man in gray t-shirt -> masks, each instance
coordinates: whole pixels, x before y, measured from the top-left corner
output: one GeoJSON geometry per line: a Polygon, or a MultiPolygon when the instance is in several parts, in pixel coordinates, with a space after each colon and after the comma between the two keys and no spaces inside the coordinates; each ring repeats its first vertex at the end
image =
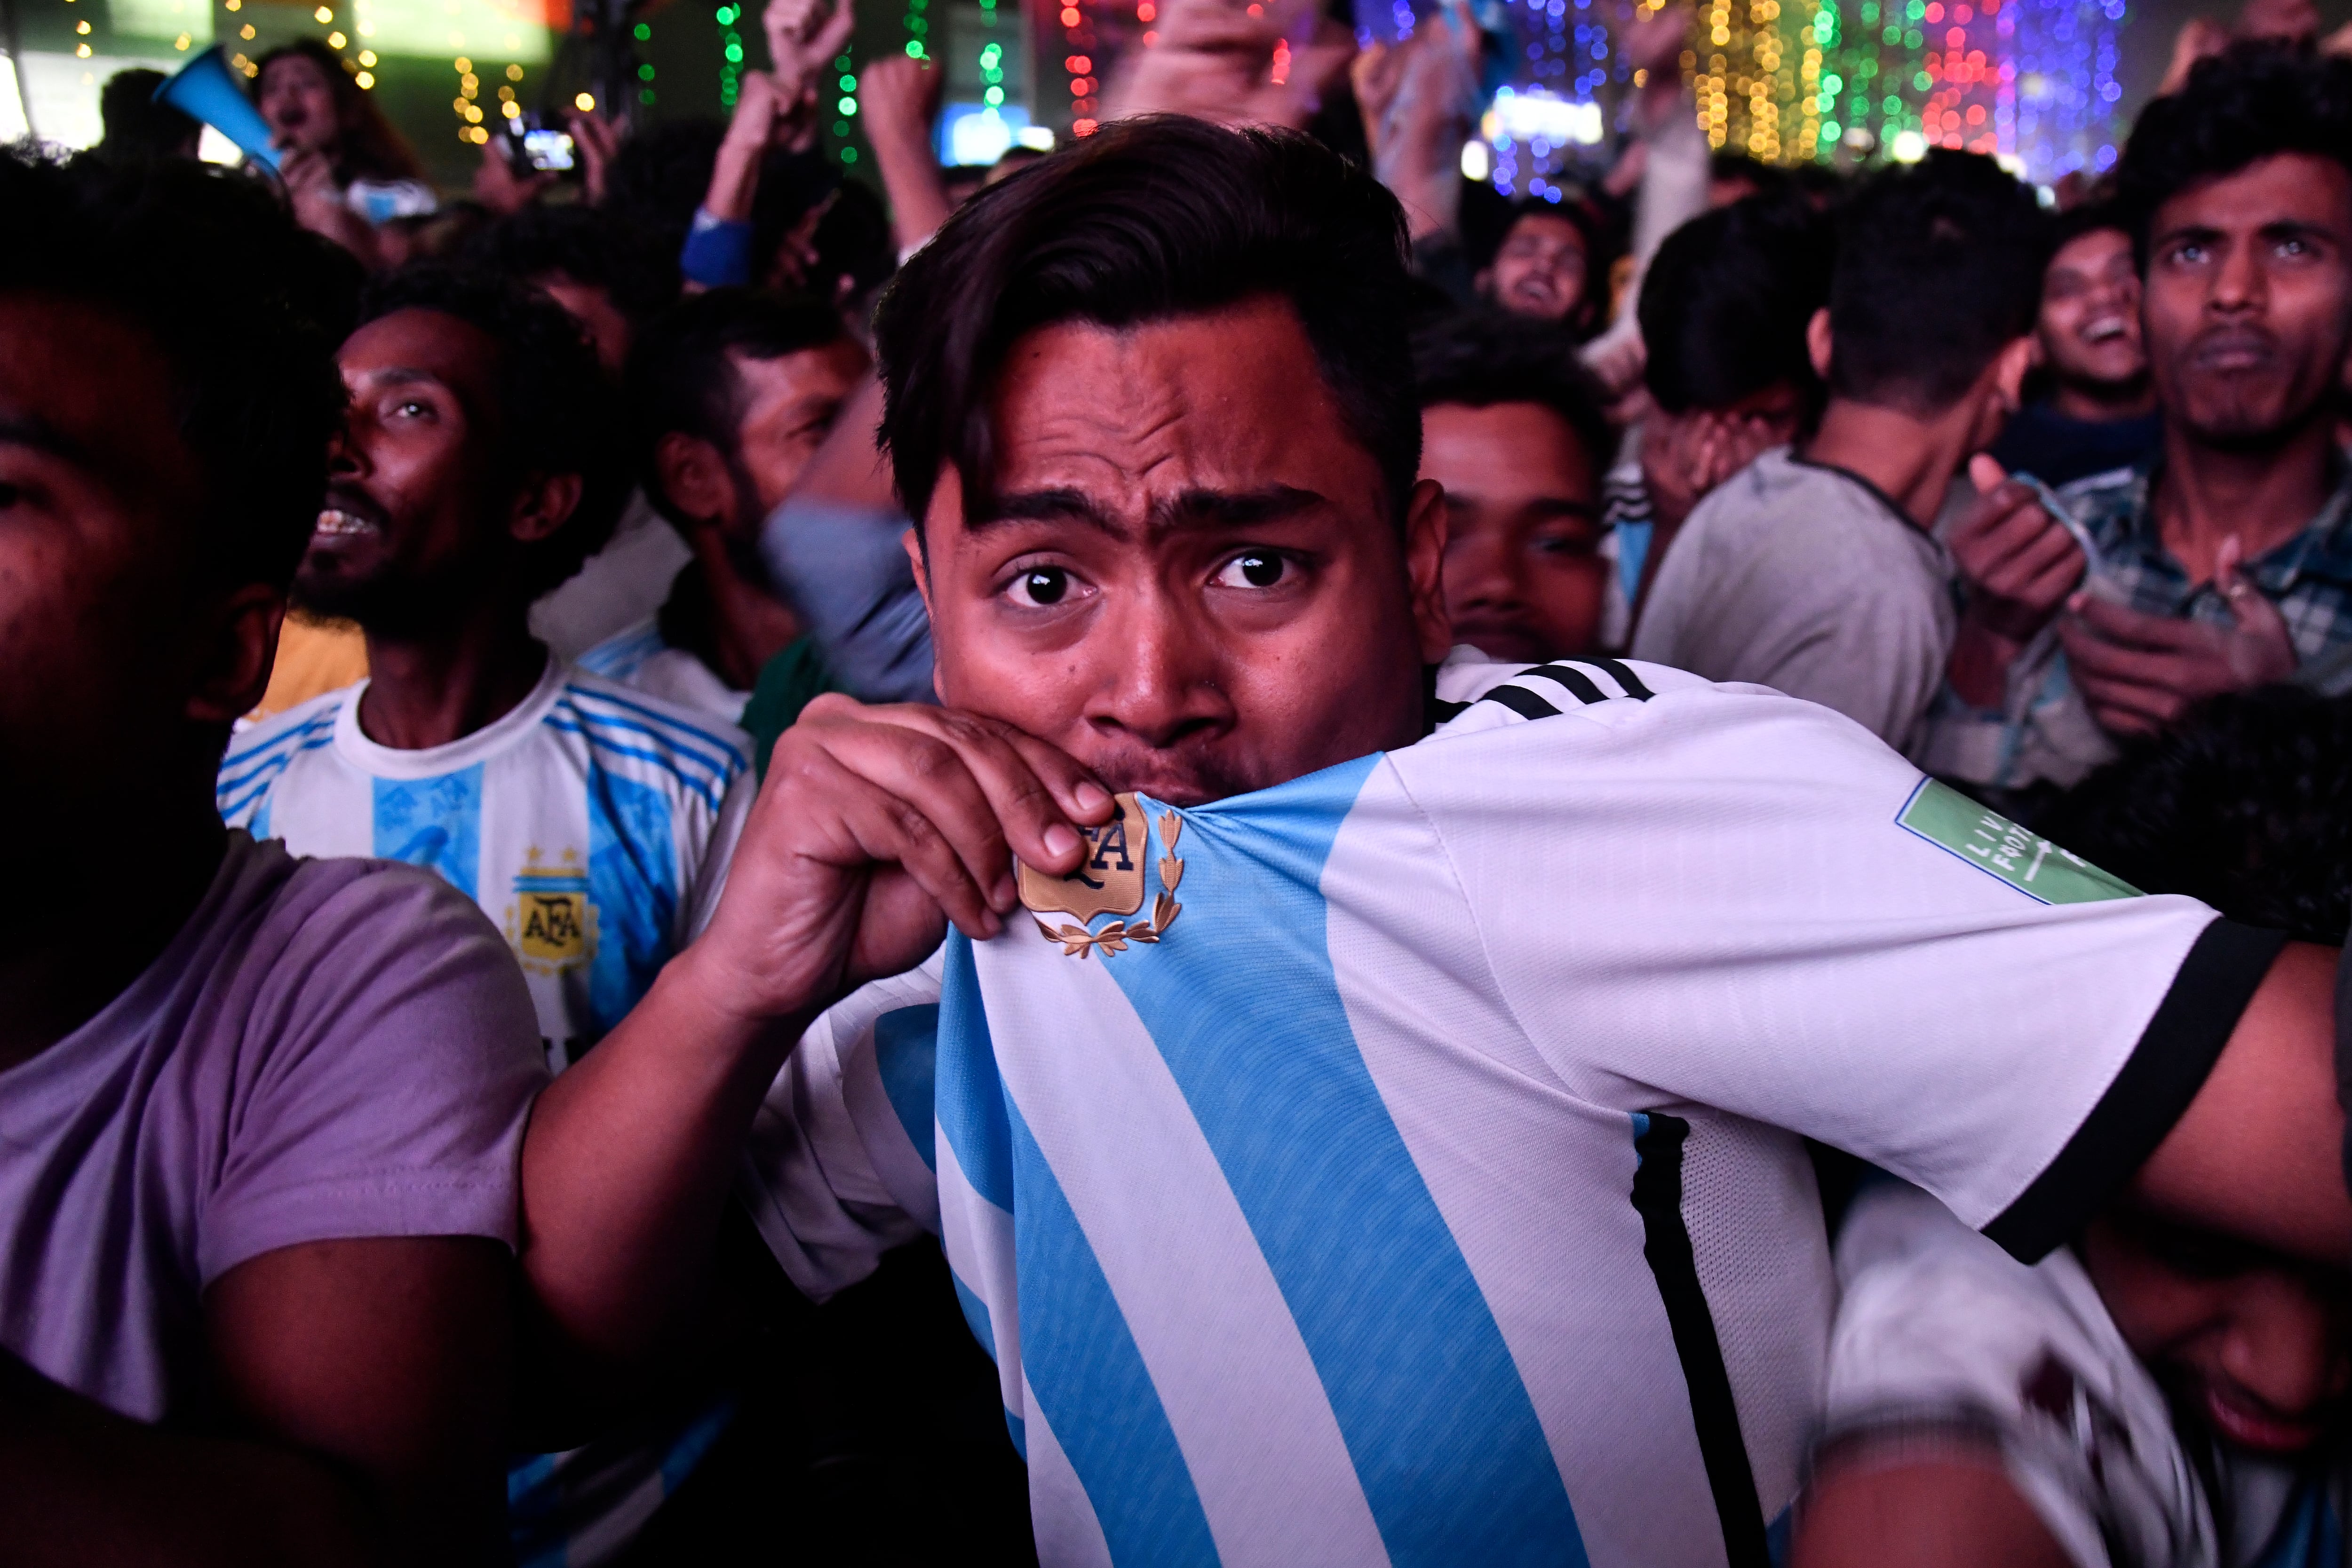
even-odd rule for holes
{"type": "Polygon", "coordinates": [[[521,1128],[544,1074],[529,994],[502,939],[464,894],[421,873],[364,861],[301,862],[221,826],[210,788],[230,727],[264,688],[292,568],[319,517],[328,447],[342,409],[326,343],[296,310],[316,256],[268,197],[186,162],[135,172],[0,158],[0,822],[7,825],[0,942],[0,1554],[12,1563],[490,1562],[500,1558],[521,1128]]]}
{"type": "Polygon", "coordinates": [[[1949,561],[1941,545],[1866,481],[1779,448],[1767,452],[1698,504],[1663,562],[1633,644],[1636,658],[1676,665],[1711,679],[1754,682],[1834,708],[1900,748],[1937,688],[1954,631],[1949,561]]]}
{"type": "Polygon", "coordinates": [[[1808,335],[1813,361],[1831,388],[1817,432],[1793,448],[1770,451],[1701,501],[1667,550],[1632,642],[1635,657],[1684,667],[1714,680],[1759,683],[1843,712],[1899,749],[1907,746],[1939,684],[1956,626],[1949,560],[1930,532],[1958,467],[2000,432],[2029,365],[2047,228],[2029,192],[1983,157],[1936,153],[1925,164],[1876,176],[1843,214],[1829,308],[1815,315],[1808,335]]]}

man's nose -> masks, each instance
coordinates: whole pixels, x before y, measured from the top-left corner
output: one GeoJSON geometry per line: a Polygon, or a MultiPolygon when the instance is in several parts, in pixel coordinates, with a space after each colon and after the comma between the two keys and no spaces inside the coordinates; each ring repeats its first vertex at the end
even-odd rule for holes
{"type": "Polygon", "coordinates": [[[1459,539],[1447,550],[1442,572],[1448,605],[1457,615],[1465,609],[1516,603],[1522,596],[1522,586],[1513,555],[1497,541],[1474,534],[1459,539]]]}
{"type": "Polygon", "coordinates": [[[2230,246],[2216,271],[2209,297],[2210,308],[2231,313],[2258,311],[2267,304],[2267,275],[2256,246],[2230,246]]]}
{"type": "Polygon", "coordinates": [[[327,466],[331,476],[353,476],[367,470],[363,444],[356,439],[351,426],[351,416],[331,435],[327,466]]]}
{"type": "Polygon", "coordinates": [[[1112,612],[1118,618],[1116,634],[1103,644],[1114,663],[1087,716],[1096,727],[1122,730],[1152,747],[1171,747],[1196,731],[1231,723],[1232,706],[1224,685],[1215,632],[1207,622],[1205,608],[1164,587],[1128,596],[1112,612]]]}
{"type": "Polygon", "coordinates": [[[2352,1378],[2352,1362],[2347,1359],[2342,1313],[2310,1287],[2285,1276],[2264,1273],[2242,1286],[2221,1348],[2221,1368],[2233,1381],[2283,1416],[2303,1418],[2345,1393],[2352,1378]]]}

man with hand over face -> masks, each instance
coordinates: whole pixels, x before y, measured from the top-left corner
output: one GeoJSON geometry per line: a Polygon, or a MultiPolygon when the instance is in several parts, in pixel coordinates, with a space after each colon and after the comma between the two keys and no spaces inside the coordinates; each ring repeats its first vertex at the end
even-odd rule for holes
{"type": "Polygon", "coordinates": [[[2131,469],[2079,482],[2058,498],[2077,527],[2063,528],[2042,497],[1982,460],[1973,471],[1985,496],[1949,536],[1966,594],[1944,693],[1920,759],[1933,770],[2003,789],[2070,784],[2114,754],[2113,737],[2167,728],[2200,697],[2290,677],[2301,664],[2352,637],[2352,476],[2334,441],[2337,389],[2352,338],[2352,64],[2243,45],[2197,68],[2186,90],[2149,105],[2126,148],[2119,176],[2144,273],[2143,330],[2165,431],[2160,454],[2131,469]]]}
{"type": "Polygon", "coordinates": [[[890,454],[933,630],[939,707],[868,707],[827,696],[782,739],[716,917],[624,1024],[542,1097],[523,1162],[533,1286],[555,1322],[614,1357],[695,1331],[720,1212],[736,1184],[786,1272],[820,1296],[859,1278],[897,1241],[940,1234],[973,1333],[993,1354],[1045,1562],[1756,1563],[1790,1498],[1822,1371],[1832,1287],[1803,1134],[1906,1173],[2021,1256],[2039,1257],[2121,1186],[2297,1253],[2352,1254],[2330,1061],[2333,954],[2228,924],[2189,898],[2143,898],[1938,789],[1849,720],[1792,698],[1601,658],[1515,667],[1449,656],[1441,488],[1417,478],[1402,214],[1370,177],[1296,135],[1147,119],[1116,124],[972,200],[902,273],[877,325],[890,454]]]}

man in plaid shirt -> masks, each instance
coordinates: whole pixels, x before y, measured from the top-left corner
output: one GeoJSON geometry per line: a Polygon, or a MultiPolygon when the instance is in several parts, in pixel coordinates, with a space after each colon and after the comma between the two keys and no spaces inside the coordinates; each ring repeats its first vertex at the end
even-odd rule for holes
{"type": "Polygon", "coordinates": [[[2163,453],[2150,465],[2085,478],[2056,495],[1979,456],[1971,470],[1984,497],[1949,535],[1966,600],[1947,678],[1914,758],[1930,771],[2002,790],[2072,783],[2116,753],[2114,737],[2167,727],[2203,696],[2292,677],[2352,637],[2352,470],[2335,443],[2335,392],[2352,338],[2352,68],[2258,49],[2200,65],[2186,90],[2145,110],[2119,172],[2145,280],[2144,329],[2166,424],[2163,453]]]}

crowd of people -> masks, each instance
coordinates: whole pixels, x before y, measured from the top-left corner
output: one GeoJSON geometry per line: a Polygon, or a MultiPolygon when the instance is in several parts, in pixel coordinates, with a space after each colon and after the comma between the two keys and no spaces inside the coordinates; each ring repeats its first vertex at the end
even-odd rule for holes
{"type": "Polygon", "coordinates": [[[897,57],[862,73],[878,192],[815,150],[817,86],[848,35],[847,5],[774,0],[730,120],[573,119],[571,184],[494,135],[470,193],[446,202],[331,50],[294,44],[256,62],[280,170],[211,168],[145,72],[110,85],[98,148],[0,154],[0,780],[26,900],[0,920],[0,1551],[26,1563],[1531,1563],[2305,1568],[2352,1559],[2352,71],[2292,5],[2199,32],[2105,179],[2044,193],[1971,152],[1842,173],[1709,153],[1679,71],[1687,13],[1643,11],[1622,41],[1640,71],[1610,163],[1513,204],[1459,172],[1489,39],[1459,3],[1372,49],[1299,1],[1171,0],[1067,145],[966,177],[932,156],[940,73],[897,57]]]}

